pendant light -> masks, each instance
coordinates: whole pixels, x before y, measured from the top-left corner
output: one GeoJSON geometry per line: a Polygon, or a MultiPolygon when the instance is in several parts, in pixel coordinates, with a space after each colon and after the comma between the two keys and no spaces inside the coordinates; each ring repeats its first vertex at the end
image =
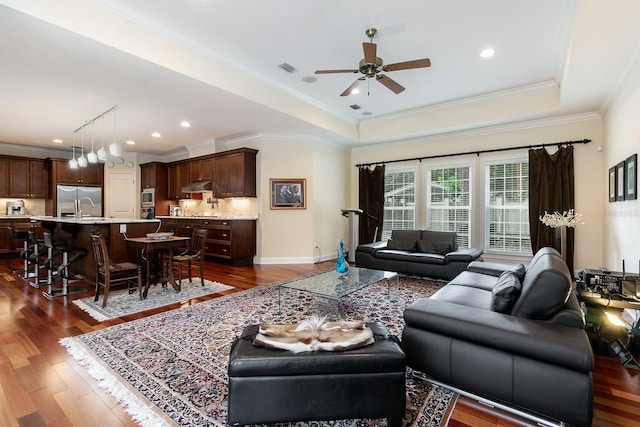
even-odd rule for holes
{"type": "Polygon", "coordinates": [[[77,169],[78,167],[78,163],[76,159],[75,158],[75,134],[73,138],[72,153],[72,158],[73,159],[69,160],[69,165],[70,169],[77,169]]]}
{"type": "Polygon", "coordinates": [[[94,151],[94,137],[92,134],[91,139],[91,152],[87,155],[87,159],[89,163],[94,164],[96,164],[98,160],[98,156],[94,151]]]}
{"type": "Polygon", "coordinates": [[[120,156],[121,154],[121,148],[120,144],[116,142],[115,136],[116,130],[116,115],[115,110],[114,108],[113,119],[114,117],[113,124],[114,122],[113,133],[113,141],[109,146],[109,151],[110,155],[115,156],[120,156]]]}
{"type": "Polygon", "coordinates": [[[104,114],[101,119],[101,147],[98,151],[97,153],[98,159],[100,162],[106,162],[107,158],[108,157],[107,152],[104,147],[104,114]]]}
{"type": "Polygon", "coordinates": [[[84,155],[84,135],[82,136],[81,151],[81,155],[77,160],[78,166],[84,168],[82,167],[86,167],[88,163],[87,159],[84,155]]]}

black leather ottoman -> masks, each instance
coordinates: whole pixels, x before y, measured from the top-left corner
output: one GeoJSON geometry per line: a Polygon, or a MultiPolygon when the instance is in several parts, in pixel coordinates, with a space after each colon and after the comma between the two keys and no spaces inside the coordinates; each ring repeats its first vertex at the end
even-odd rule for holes
{"type": "Polygon", "coordinates": [[[391,337],[383,324],[377,322],[366,324],[373,330],[375,342],[369,346],[341,352],[309,352],[296,354],[288,351],[268,349],[252,345],[252,339],[257,332],[258,325],[252,325],[246,328],[242,337],[235,342],[231,350],[228,369],[228,424],[235,425],[303,421],[366,418],[388,418],[390,425],[400,426],[405,413],[406,394],[405,377],[406,363],[404,354],[395,337],[391,337]]]}

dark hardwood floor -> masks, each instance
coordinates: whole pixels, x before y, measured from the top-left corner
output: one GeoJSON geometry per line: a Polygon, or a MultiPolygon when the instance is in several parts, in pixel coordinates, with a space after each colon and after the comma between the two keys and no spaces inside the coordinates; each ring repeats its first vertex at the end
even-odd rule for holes
{"type": "MultiPolygon", "coordinates": [[[[50,300],[42,296],[42,290],[34,289],[12,272],[12,268],[20,268],[21,264],[17,258],[2,258],[0,265],[0,426],[19,426],[26,427],[99,426],[112,427],[137,425],[118,405],[115,399],[99,388],[94,380],[68,356],[66,350],[57,342],[60,338],[89,332],[165,310],[178,308],[180,304],[104,322],[97,322],[70,302],[70,297],[50,300]]],[[[593,426],[640,426],[640,372],[624,368],[615,357],[597,356],[593,373],[595,390],[593,426]]],[[[227,294],[332,267],[332,262],[318,264],[236,267],[207,263],[204,277],[234,286],[227,294]]],[[[459,398],[448,425],[457,427],[472,426],[508,426],[529,425],[524,421],[503,412],[485,407],[465,398],[459,398]]],[[[74,295],[73,299],[91,294],[89,288],[87,294],[74,295]]],[[[192,304],[212,297],[181,304],[192,304]]]]}

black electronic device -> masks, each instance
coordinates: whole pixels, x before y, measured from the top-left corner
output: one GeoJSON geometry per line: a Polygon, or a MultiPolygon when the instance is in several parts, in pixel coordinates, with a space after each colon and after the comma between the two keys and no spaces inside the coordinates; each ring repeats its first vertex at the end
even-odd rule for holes
{"type": "Polygon", "coordinates": [[[618,357],[621,362],[625,367],[635,369],[640,369],[640,365],[634,358],[629,351],[626,346],[620,339],[612,342],[610,346],[613,351],[618,357]]]}

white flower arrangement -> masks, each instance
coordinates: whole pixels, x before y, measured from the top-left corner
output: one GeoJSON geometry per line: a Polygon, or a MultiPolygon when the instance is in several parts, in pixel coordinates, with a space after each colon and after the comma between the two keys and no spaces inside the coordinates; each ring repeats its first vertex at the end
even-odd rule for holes
{"type": "Polygon", "coordinates": [[[552,214],[545,212],[544,216],[540,216],[539,219],[543,224],[552,228],[556,228],[565,226],[568,227],[575,227],[581,218],[581,214],[575,214],[573,209],[569,210],[562,213],[562,214],[557,211],[552,214]]]}

